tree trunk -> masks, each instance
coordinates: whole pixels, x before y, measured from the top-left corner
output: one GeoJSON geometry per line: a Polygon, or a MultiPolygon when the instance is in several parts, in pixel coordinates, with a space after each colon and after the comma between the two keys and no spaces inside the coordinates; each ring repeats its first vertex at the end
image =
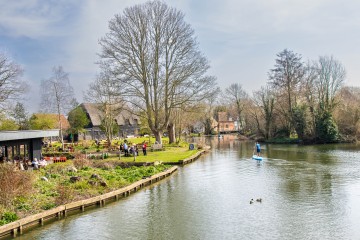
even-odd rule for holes
{"type": "Polygon", "coordinates": [[[64,145],[63,134],[62,125],[61,118],[60,116],[62,115],[58,114],[58,118],[60,130],[59,134],[60,133],[59,135],[62,146],[63,151],[64,149],[64,145]]]}
{"type": "Polygon", "coordinates": [[[162,140],[161,135],[162,135],[160,131],[153,131],[153,133],[157,142],[161,144],[162,144],[162,140]]]}
{"type": "Polygon", "coordinates": [[[172,123],[171,122],[168,126],[167,131],[168,129],[169,140],[170,145],[171,143],[175,143],[176,139],[175,129],[175,125],[172,123]]]}

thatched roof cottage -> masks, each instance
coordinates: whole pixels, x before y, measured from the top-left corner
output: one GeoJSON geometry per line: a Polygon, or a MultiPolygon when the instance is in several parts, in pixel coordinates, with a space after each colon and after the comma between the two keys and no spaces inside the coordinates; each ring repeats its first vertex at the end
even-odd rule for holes
{"type": "MultiPolygon", "coordinates": [[[[100,128],[104,114],[101,109],[99,104],[91,103],[83,103],[79,105],[85,112],[90,122],[88,126],[84,127],[87,131],[86,138],[97,139],[105,139],[105,134],[100,128]]],[[[115,120],[118,127],[118,137],[126,137],[130,135],[134,135],[135,136],[139,134],[140,128],[140,121],[139,117],[133,114],[126,110],[122,110],[120,113],[115,116],[115,120]]]]}

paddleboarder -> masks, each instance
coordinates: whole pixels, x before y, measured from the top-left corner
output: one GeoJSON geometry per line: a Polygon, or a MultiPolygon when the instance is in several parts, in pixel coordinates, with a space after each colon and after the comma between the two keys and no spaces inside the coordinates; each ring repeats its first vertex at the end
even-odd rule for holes
{"type": "Polygon", "coordinates": [[[260,157],[261,152],[261,148],[260,144],[256,141],[254,148],[254,153],[256,149],[257,156],[260,157]]]}

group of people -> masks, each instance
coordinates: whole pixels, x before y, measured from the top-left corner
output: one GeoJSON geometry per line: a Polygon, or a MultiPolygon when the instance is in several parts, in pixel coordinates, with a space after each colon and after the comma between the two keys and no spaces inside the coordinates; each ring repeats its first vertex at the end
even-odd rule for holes
{"type": "Polygon", "coordinates": [[[0,160],[1,160],[1,163],[5,163],[14,164],[14,167],[19,170],[28,170],[30,166],[34,170],[45,167],[47,165],[47,161],[43,158],[42,157],[39,161],[37,158],[33,158],[33,159],[31,162],[27,157],[23,158],[19,157],[20,156],[15,156],[13,161],[12,161],[4,156],[2,156],[0,160]]]}
{"type": "Polygon", "coordinates": [[[47,164],[46,160],[43,158],[41,158],[38,162],[37,158],[34,158],[32,162],[31,161],[31,166],[32,166],[34,170],[38,170],[37,169],[45,167],[47,164]]]}
{"type": "MultiPolygon", "coordinates": [[[[130,147],[126,141],[122,144],[120,144],[120,151],[124,151],[124,154],[126,157],[131,155],[136,156],[140,155],[139,154],[139,152],[138,145],[134,144],[133,143],[130,147]]],[[[147,155],[147,146],[145,142],[143,142],[142,147],[143,154],[144,156],[147,155]]]]}

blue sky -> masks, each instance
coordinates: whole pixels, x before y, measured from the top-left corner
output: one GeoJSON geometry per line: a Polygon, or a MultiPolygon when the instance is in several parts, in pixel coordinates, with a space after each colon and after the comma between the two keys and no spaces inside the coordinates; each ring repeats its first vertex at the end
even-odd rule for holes
{"type": "MultiPolygon", "coordinates": [[[[167,0],[166,3],[185,13],[185,19],[194,29],[202,51],[211,62],[210,74],[217,76],[219,86],[224,88],[233,83],[240,83],[250,93],[266,84],[268,71],[274,66],[276,54],[286,48],[302,55],[304,61],[315,60],[320,56],[331,55],[343,63],[347,71],[346,85],[360,86],[360,13],[360,1],[354,0],[199,0],[167,0]]],[[[97,54],[101,51],[97,41],[108,32],[108,22],[117,14],[121,14],[126,7],[146,1],[140,0],[0,0],[0,51],[5,52],[25,69],[23,77],[31,86],[25,104],[31,113],[38,110],[40,91],[39,82],[50,77],[53,66],[63,66],[65,71],[69,73],[70,81],[75,90],[78,101],[82,102],[83,93],[99,70],[95,63],[98,59],[97,54]]]]}

